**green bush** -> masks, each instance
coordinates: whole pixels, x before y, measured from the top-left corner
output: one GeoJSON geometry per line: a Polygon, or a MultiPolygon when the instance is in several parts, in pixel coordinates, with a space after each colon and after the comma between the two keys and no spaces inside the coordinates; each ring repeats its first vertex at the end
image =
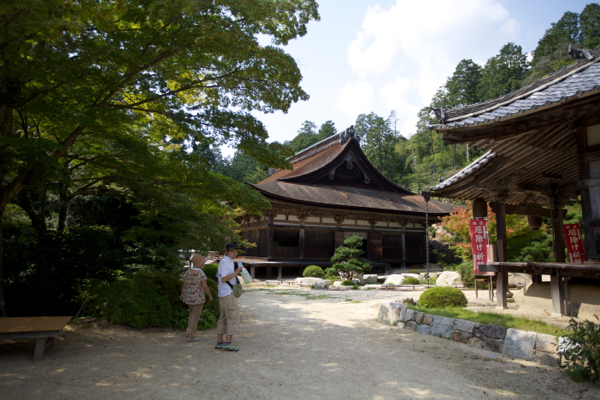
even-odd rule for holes
{"type": "Polygon", "coordinates": [[[174,311],[184,307],[183,306],[180,298],[182,286],[182,281],[175,275],[160,271],[141,271],[135,274],[136,277],[146,279],[151,286],[155,289],[160,296],[166,298],[174,311]]]}
{"type": "Polygon", "coordinates": [[[471,261],[462,263],[456,266],[456,270],[461,276],[461,281],[465,287],[474,288],[474,282],[473,265],[471,261]]]}
{"type": "Polygon", "coordinates": [[[430,288],[423,292],[417,303],[417,307],[432,308],[457,307],[465,307],[467,304],[467,300],[463,292],[459,288],[443,287],[433,287],[435,288],[430,288]]]}
{"type": "Polygon", "coordinates": [[[403,278],[402,284],[409,285],[416,285],[420,284],[420,282],[417,278],[409,277],[404,279],[403,278]]]}
{"type": "Polygon", "coordinates": [[[218,267],[218,264],[205,264],[203,271],[206,275],[208,279],[212,280],[217,283],[218,283],[216,276],[218,267]]]}
{"type": "Polygon", "coordinates": [[[415,269],[411,269],[410,268],[409,273],[414,274],[419,274],[421,273],[417,270],[415,269]]]}
{"type": "Polygon", "coordinates": [[[314,265],[310,265],[304,269],[303,274],[304,277],[310,277],[323,278],[324,276],[324,272],[322,268],[318,266],[314,265]]]}
{"type": "Polygon", "coordinates": [[[341,281],[341,277],[339,275],[333,274],[325,274],[323,278],[323,279],[328,280],[332,281],[330,282],[341,281]]]}
{"type": "Polygon", "coordinates": [[[586,320],[581,322],[571,319],[568,329],[574,332],[566,336],[570,341],[569,345],[559,349],[565,361],[565,372],[576,381],[590,380],[600,386],[600,326],[596,323],[586,320]]]}
{"type": "Polygon", "coordinates": [[[347,279],[349,280],[344,280],[342,283],[343,286],[354,286],[355,284],[353,280],[347,279]]]}
{"type": "Polygon", "coordinates": [[[170,325],[173,315],[173,310],[167,298],[160,295],[146,277],[137,274],[130,277],[121,279],[109,284],[97,283],[90,288],[91,295],[88,309],[94,314],[111,323],[120,324],[127,324],[138,329],[149,327],[165,327],[170,325]]]}

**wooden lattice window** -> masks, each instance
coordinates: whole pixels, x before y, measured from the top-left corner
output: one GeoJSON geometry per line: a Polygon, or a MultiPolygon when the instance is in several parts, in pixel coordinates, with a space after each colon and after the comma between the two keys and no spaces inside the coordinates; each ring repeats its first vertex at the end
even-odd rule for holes
{"type": "Polygon", "coordinates": [[[382,259],[391,259],[402,260],[402,235],[396,235],[384,234],[382,240],[382,248],[383,246],[382,255],[382,259]]]}
{"type": "Polygon", "coordinates": [[[406,255],[406,260],[421,260],[425,259],[425,238],[424,234],[414,233],[408,233],[405,235],[406,255]]]}
{"type": "Polygon", "coordinates": [[[329,259],[333,256],[334,250],[334,231],[313,231],[307,230],[305,233],[305,258],[325,259],[329,259]]]}

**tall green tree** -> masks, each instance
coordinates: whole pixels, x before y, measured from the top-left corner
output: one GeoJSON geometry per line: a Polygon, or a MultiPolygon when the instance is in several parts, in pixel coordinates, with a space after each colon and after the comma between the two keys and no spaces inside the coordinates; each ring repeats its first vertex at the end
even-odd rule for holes
{"type": "Polygon", "coordinates": [[[354,129],[358,136],[361,137],[361,145],[364,152],[371,163],[385,176],[390,180],[395,181],[398,175],[402,170],[403,161],[400,156],[396,151],[396,146],[400,140],[400,134],[391,128],[390,123],[395,117],[395,111],[388,119],[384,119],[373,112],[369,114],[360,114],[356,120],[354,129]]]}
{"type": "Polygon", "coordinates": [[[571,45],[588,49],[594,49],[600,45],[600,6],[595,3],[587,4],[581,14],[566,11],[558,22],[552,23],[550,29],[546,30],[544,36],[539,40],[538,45],[533,52],[533,58],[531,62],[532,68],[532,76],[526,80],[526,83],[530,83],[542,77],[572,63],[573,59],[568,55],[568,46],[571,45]]]}
{"type": "Polygon", "coordinates": [[[321,125],[318,132],[317,133],[317,141],[320,141],[338,133],[335,126],[334,122],[330,120],[328,120],[321,125]]]}
{"type": "Polygon", "coordinates": [[[579,16],[580,26],[580,31],[578,41],[584,49],[594,49],[600,46],[600,5],[596,3],[591,3],[586,6],[579,16]]]}
{"type": "Polygon", "coordinates": [[[445,86],[447,90],[447,96],[449,108],[454,108],[479,102],[481,98],[478,91],[478,86],[482,76],[482,68],[471,60],[466,60],[462,59],[458,64],[452,76],[447,81],[445,86]]]}
{"type": "Polygon", "coordinates": [[[529,75],[527,56],[522,51],[522,47],[512,43],[508,43],[502,47],[499,54],[489,59],[483,69],[481,79],[478,88],[479,95],[482,100],[492,99],[509,93],[522,87],[524,79],[529,75]]]}
{"type": "MultiPolygon", "coordinates": [[[[300,86],[301,74],[294,60],[279,47],[306,33],[306,23],[319,18],[315,0],[256,1],[252,2],[183,0],[174,2],[151,0],[93,1],[66,2],[55,0],[8,0],[0,10],[0,128],[0,218],[10,202],[25,188],[55,182],[70,184],[72,175],[66,165],[96,163],[102,175],[112,167],[112,179],[131,186],[130,192],[142,199],[158,196],[165,201],[144,201],[144,215],[176,215],[181,206],[190,204],[188,189],[195,188],[195,211],[218,217],[220,200],[235,199],[235,181],[224,181],[207,173],[203,162],[181,150],[190,143],[211,144],[232,143],[263,164],[284,168],[290,166],[284,160],[288,153],[279,143],[267,143],[268,132],[250,112],[287,111],[292,103],[309,98],[300,86]],[[102,150],[121,147],[124,153],[136,154],[136,160],[128,163],[125,155],[118,160],[120,165],[110,165],[102,150]],[[260,45],[257,35],[270,36],[273,45],[260,45]]],[[[5,316],[2,268],[0,264],[0,313],[5,316]]],[[[0,240],[0,263],[3,259],[3,246],[0,240]]]]}
{"type": "Polygon", "coordinates": [[[317,126],[314,122],[306,120],[302,124],[298,131],[296,136],[290,141],[286,141],[285,144],[290,146],[295,153],[297,153],[309,147],[318,142],[317,137],[317,126]]]}

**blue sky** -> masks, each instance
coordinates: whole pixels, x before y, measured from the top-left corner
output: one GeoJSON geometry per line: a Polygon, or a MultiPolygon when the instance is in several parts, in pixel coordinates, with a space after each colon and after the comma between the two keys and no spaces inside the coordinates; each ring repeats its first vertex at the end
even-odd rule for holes
{"type": "MultiPolygon", "coordinates": [[[[353,124],[359,114],[374,112],[386,118],[393,109],[397,112],[397,126],[403,136],[409,137],[415,132],[418,110],[429,104],[437,89],[442,86],[462,59],[471,59],[481,65],[497,54],[504,43],[513,42],[522,46],[524,52],[530,53],[551,23],[558,21],[566,10],[579,13],[592,1],[526,0],[386,0],[382,1],[320,0],[319,5],[320,21],[309,23],[307,35],[292,42],[283,49],[295,58],[303,75],[302,87],[311,96],[308,101],[293,104],[288,113],[254,114],[266,125],[271,141],[282,141],[293,139],[304,120],[314,121],[318,126],[331,119],[339,131],[353,124]]],[[[233,155],[234,149],[222,147],[223,155],[233,155]]]]}

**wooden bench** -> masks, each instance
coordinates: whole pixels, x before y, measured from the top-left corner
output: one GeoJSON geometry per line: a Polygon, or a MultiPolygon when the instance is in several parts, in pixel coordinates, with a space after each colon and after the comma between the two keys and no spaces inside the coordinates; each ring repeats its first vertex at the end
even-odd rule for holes
{"type": "Polygon", "coordinates": [[[36,339],[36,344],[34,354],[34,360],[38,361],[43,359],[43,355],[46,348],[52,346],[54,342],[54,338],[59,336],[60,331],[65,327],[72,317],[68,316],[60,317],[22,317],[0,318],[0,340],[23,339],[36,339]]]}

